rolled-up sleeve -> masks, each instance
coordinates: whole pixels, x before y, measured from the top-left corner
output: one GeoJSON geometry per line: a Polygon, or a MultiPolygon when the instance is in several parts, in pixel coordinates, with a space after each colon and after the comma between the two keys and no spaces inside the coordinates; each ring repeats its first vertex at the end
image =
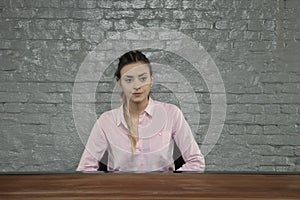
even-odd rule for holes
{"type": "Polygon", "coordinates": [[[99,162],[104,154],[107,148],[107,140],[103,131],[101,128],[100,123],[101,125],[99,118],[94,125],[92,129],[91,133],[89,137],[84,151],[82,155],[81,159],[77,168],[77,171],[97,171],[99,166],[99,162]]]}
{"type": "Polygon", "coordinates": [[[201,152],[197,143],[196,142],[191,130],[180,109],[176,107],[175,111],[176,110],[173,123],[173,137],[180,151],[185,162],[185,164],[176,171],[192,171],[203,172],[205,169],[205,161],[204,157],[201,152]]]}

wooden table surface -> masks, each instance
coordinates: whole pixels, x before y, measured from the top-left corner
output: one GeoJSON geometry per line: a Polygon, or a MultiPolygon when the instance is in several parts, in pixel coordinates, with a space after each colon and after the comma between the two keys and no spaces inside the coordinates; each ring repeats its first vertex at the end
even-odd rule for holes
{"type": "Polygon", "coordinates": [[[82,199],[86,200],[95,199],[181,199],[185,200],[190,199],[270,199],[300,199],[300,174],[281,174],[277,175],[265,174],[215,174],[169,173],[137,174],[128,173],[122,174],[115,174],[111,173],[105,174],[99,174],[24,174],[20,175],[8,174],[0,174],[0,199],[6,200],[15,199],[31,200],[40,199],[50,199],[55,200],[68,199],[73,200],[82,199]]]}

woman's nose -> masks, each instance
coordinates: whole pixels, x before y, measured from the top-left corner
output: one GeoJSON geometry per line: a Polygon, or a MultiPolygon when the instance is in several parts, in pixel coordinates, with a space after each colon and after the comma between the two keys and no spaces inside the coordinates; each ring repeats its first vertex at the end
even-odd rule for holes
{"type": "Polygon", "coordinates": [[[141,83],[139,81],[135,81],[133,85],[133,88],[136,90],[140,88],[141,87],[141,83]]]}

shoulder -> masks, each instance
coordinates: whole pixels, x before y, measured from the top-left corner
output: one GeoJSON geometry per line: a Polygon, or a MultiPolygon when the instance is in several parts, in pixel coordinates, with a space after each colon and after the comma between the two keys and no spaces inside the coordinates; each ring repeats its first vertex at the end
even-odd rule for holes
{"type": "Polygon", "coordinates": [[[99,116],[97,120],[98,122],[99,123],[103,125],[106,125],[111,122],[115,122],[116,121],[119,110],[118,108],[110,110],[104,112],[99,116]]]}
{"type": "Polygon", "coordinates": [[[158,106],[164,109],[167,113],[172,114],[180,114],[181,112],[180,108],[177,105],[169,103],[158,101],[153,101],[153,104],[158,106]]]}

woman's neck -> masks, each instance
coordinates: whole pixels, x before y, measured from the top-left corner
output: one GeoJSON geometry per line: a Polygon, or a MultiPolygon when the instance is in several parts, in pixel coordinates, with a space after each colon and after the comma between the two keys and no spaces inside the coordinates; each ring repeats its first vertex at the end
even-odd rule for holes
{"type": "Polygon", "coordinates": [[[141,102],[137,103],[130,101],[129,102],[129,112],[132,117],[138,117],[140,113],[144,111],[146,108],[149,102],[149,101],[147,98],[146,100],[141,102]]]}

